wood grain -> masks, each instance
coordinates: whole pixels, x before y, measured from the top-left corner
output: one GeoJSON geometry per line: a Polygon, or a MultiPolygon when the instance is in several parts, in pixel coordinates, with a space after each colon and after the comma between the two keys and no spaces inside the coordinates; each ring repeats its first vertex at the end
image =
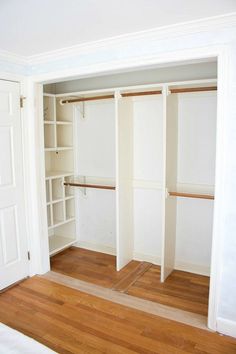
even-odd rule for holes
{"type": "Polygon", "coordinates": [[[208,312],[209,282],[209,277],[203,276],[181,271],[174,270],[164,283],[160,282],[160,266],[151,265],[153,266],[146,271],[127,291],[128,294],[145,299],[187,311],[207,316],[208,312]]]}
{"type": "Polygon", "coordinates": [[[136,270],[140,263],[141,262],[136,261],[132,261],[124,268],[118,272],[116,270],[116,257],[114,256],[98,252],[91,251],[76,247],[72,247],[52,257],[51,258],[51,270],[66,275],[98,285],[100,285],[109,288],[113,288],[117,283],[136,270]]]}
{"type": "Polygon", "coordinates": [[[183,354],[187,353],[206,354],[236,354],[236,343],[235,339],[168,320],[104,300],[99,298],[55,283],[39,277],[33,277],[12,288],[0,295],[0,321],[13,328],[35,339],[59,353],[95,353],[127,354],[136,353],[183,354]]]}
{"type": "Polygon", "coordinates": [[[181,88],[174,88],[170,89],[170,92],[173,93],[185,93],[198,92],[211,91],[215,91],[217,90],[217,86],[206,86],[204,87],[191,87],[187,88],[189,87],[181,88]]]}
{"type": "Polygon", "coordinates": [[[214,200],[214,196],[213,195],[205,194],[188,193],[182,192],[170,192],[172,191],[168,192],[169,196],[183,197],[188,198],[206,199],[214,200]]]}
{"type": "Polygon", "coordinates": [[[105,254],[91,251],[75,247],[71,247],[63,252],[56,255],[51,258],[51,267],[52,271],[73,277],[77,279],[129,294],[144,299],[183,310],[207,316],[208,308],[209,286],[209,277],[194,274],[180,271],[174,271],[167,279],[164,283],[160,283],[160,267],[144,262],[132,261],[124,268],[120,272],[116,272],[115,267],[115,256],[105,254]]]}
{"type": "Polygon", "coordinates": [[[64,186],[81,187],[88,188],[98,189],[115,190],[116,188],[115,186],[101,185],[88,184],[84,183],[72,182],[66,182],[65,181],[64,186]]]}

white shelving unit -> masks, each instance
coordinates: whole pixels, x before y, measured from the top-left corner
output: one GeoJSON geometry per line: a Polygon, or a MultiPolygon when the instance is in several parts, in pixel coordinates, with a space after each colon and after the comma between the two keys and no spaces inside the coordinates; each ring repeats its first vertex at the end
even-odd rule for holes
{"type": "Polygon", "coordinates": [[[74,204],[74,197],[72,190],[68,191],[68,187],[63,185],[73,176],[74,155],[73,146],[73,115],[71,111],[69,117],[65,117],[65,120],[58,120],[57,116],[61,117],[69,111],[63,112],[63,107],[58,103],[55,95],[44,94],[44,135],[45,157],[45,176],[47,209],[48,231],[50,256],[75,243],[76,239],[75,227],[74,204]]]}
{"type": "Polygon", "coordinates": [[[76,242],[81,247],[116,255],[116,269],[120,270],[132,259],[147,261],[162,265],[161,280],[165,281],[174,268],[209,275],[212,231],[213,212],[215,142],[216,136],[216,103],[215,80],[200,80],[188,82],[164,84],[86,92],[77,92],[61,95],[46,95],[44,107],[46,182],[50,255],[55,253],[76,242]],[[66,97],[79,97],[79,102],[61,105],[59,101],[66,97]],[[73,136],[74,132],[76,136],[76,170],[74,166],[73,136]],[[73,182],[76,188],[76,208],[73,194],[75,189],[63,183],[73,182]],[[75,223],[78,231],[78,241],[75,236],[75,223]],[[73,125],[73,109],[77,123],[73,125]],[[97,97],[105,94],[105,100],[97,97]],[[205,86],[214,89],[205,90],[205,86]]]}

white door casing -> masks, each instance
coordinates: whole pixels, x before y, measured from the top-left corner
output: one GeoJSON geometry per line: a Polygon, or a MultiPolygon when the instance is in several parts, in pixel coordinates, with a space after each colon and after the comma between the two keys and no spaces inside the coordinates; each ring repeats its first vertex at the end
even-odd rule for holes
{"type": "Polygon", "coordinates": [[[24,195],[23,161],[22,135],[20,105],[20,87],[19,83],[0,80],[0,290],[26,277],[29,273],[28,249],[26,227],[26,221],[24,195]]]}

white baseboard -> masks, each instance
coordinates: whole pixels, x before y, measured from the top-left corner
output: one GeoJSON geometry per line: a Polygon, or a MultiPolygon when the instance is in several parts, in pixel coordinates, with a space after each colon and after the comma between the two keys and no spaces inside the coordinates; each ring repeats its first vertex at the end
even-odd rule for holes
{"type": "Polygon", "coordinates": [[[156,265],[160,265],[161,263],[161,257],[157,256],[144,254],[136,252],[134,252],[133,255],[133,259],[139,261],[143,261],[155,264],[156,265]]]}
{"type": "MultiPolygon", "coordinates": [[[[105,245],[98,244],[94,244],[89,242],[81,241],[76,242],[73,246],[82,248],[93,251],[104,253],[116,256],[116,249],[105,245]]],[[[156,265],[160,265],[161,263],[161,258],[157,256],[144,254],[136,252],[134,252],[133,255],[133,259],[139,261],[144,261],[152,263],[156,265]]]]}
{"type": "MultiPolygon", "coordinates": [[[[177,261],[175,264],[175,269],[192,273],[197,274],[208,276],[210,275],[210,268],[193,264],[181,262],[177,261]]],[[[116,249],[112,247],[104,245],[99,244],[95,244],[88,242],[83,241],[79,241],[73,246],[83,248],[89,250],[103,253],[108,254],[115,256],[116,254],[116,249]]],[[[157,265],[161,265],[161,257],[159,256],[145,254],[137,252],[133,252],[133,259],[137,261],[143,261],[151,263],[157,265]]]]}
{"type": "Polygon", "coordinates": [[[198,274],[208,276],[210,276],[210,267],[204,266],[188,263],[183,262],[179,261],[176,261],[175,264],[175,269],[178,270],[189,272],[194,274],[198,274]]]}
{"type": "Polygon", "coordinates": [[[116,256],[116,252],[115,248],[111,248],[113,247],[98,244],[94,244],[89,242],[81,241],[79,241],[75,244],[73,245],[76,247],[80,247],[89,250],[104,253],[116,256]]]}
{"type": "Polygon", "coordinates": [[[234,337],[236,338],[236,322],[234,321],[229,320],[224,318],[218,317],[216,323],[217,321],[217,332],[234,337]]]}

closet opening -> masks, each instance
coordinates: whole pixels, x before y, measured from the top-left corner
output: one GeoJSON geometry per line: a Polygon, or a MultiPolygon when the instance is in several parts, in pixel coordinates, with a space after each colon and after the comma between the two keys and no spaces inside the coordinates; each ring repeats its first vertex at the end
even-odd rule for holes
{"type": "Polygon", "coordinates": [[[213,229],[217,112],[217,78],[216,61],[177,66],[167,74],[166,68],[147,70],[147,77],[154,77],[147,82],[143,73],[127,74],[131,85],[116,85],[124,76],[106,78],[104,88],[99,77],[44,85],[43,106],[45,173],[45,213],[47,220],[51,268],[53,272],[156,303],[189,312],[207,318],[213,229]],[[176,81],[169,76],[181,76],[185,79],[176,81]],[[167,79],[158,81],[158,73],[167,79]],[[138,83],[134,84],[135,75],[138,83]]]}

